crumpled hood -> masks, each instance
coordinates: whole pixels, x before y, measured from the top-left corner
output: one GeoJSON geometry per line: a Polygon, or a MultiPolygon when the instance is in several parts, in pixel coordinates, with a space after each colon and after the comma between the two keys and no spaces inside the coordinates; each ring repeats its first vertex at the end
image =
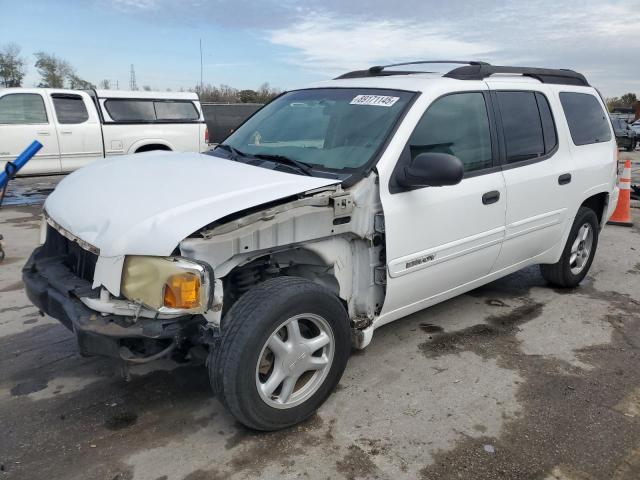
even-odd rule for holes
{"type": "Polygon", "coordinates": [[[132,156],[113,157],[97,161],[71,174],[62,181],[48,198],[44,207],[48,215],[63,228],[99,249],[101,256],[110,257],[126,255],[170,255],[180,241],[207,224],[239,211],[307,191],[338,183],[340,181],[280,172],[198,153],[151,152],[132,156]]]}

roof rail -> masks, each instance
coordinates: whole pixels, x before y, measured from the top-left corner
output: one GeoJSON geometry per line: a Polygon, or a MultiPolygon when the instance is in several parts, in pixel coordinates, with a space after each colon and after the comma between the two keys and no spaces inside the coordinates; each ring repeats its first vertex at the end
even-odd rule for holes
{"type": "Polygon", "coordinates": [[[366,70],[352,71],[336,77],[336,79],[361,78],[368,77],[398,75],[405,75],[428,72],[414,71],[384,70],[390,67],[427,64],[462,64],[463,66],[453,69],[443,76],[461,80],[482,80],[494,74],[517,74],[534,78],[543,83],[589,86],[585,76],[572,70],[564,69],[550,69],[523,67],[495,66],[484,62],[476,61],[438,60],[436,61],[420,61],[400,63],[381,66],[374,66],[366,70]]]}
{"type": "Polygon", "coordinates": [[[446,60],[438,60],[430,61],[417,61],[392,64],[379,66],[373,66],[366,70],[359,70],[346,73],[335,78],[336,79],[358,78],[380,76],[403,75],[419,73],[428,73],[430,72],[418,71],[383,71],[387,68],[391,67],[426,64],[459,64],[472,66],[473,65],[481,65],[485,64],[484,62],[474,61],[446,60]]]}
{"type": "Polygon", "coordinates": [[[518,74],[534,78],[543,83],[590,86],[583,74],[571,70],[565,69],[550,69],[523,67],[495,66],[488,64],[482,64],[478,65],[470,65],[456,68],[443,76],[461,80],[482,80],[494,74],[518,74]]]}

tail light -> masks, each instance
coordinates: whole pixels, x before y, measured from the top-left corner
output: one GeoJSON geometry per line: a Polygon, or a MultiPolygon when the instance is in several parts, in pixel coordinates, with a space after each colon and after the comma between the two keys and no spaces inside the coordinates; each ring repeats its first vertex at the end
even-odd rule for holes
{"type": "Polygon", "coordinates": [[[209,144],[209,133],[208,126],[205,126],[204,137],[204,139],[205,143],[209,144]]]}

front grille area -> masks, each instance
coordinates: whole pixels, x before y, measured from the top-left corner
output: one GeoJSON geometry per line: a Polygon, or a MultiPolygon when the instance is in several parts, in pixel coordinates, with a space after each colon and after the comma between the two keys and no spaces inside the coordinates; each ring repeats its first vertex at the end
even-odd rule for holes
{"type": "Polygon", "coordinates": [[[42,251],[46,257],[65,256],[64,263],[76,276],[93,283],[95,268],[98,257],[97,255],[82,248],[75,242],[68,239],[50,225],[47,225],[47,231],[46,240],[42,251]]]}

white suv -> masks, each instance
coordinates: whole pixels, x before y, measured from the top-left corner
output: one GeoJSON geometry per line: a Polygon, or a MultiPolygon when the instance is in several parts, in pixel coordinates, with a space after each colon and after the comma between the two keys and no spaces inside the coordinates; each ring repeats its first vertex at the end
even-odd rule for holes
{"type": "Polygon", "coordinates": [[[29,297],[40,309],[61,321],[77,335],[81,353],[112,356],[128,363],[143,363],[171,354],[206,354],[213,389],[237,420],[254,429],[274,430],[302,421],[322,404],[340,380],[352,347],[364,349],[380,326],[534,264],[541,264],[542,275],[554,286],[575,288],[586,275],[595,254],[599,233],[617,204],[616,143],[602,99],[581,74],[570,71],[493,66],[479,62],[467,62],[444,75],[375,67],[280,96],[251,117],[212,152],[139,156],[134,162],[114,158],[97,161],[64,179],[46,201],[42,243],[24,267],[23,276],[29,297]]]}

